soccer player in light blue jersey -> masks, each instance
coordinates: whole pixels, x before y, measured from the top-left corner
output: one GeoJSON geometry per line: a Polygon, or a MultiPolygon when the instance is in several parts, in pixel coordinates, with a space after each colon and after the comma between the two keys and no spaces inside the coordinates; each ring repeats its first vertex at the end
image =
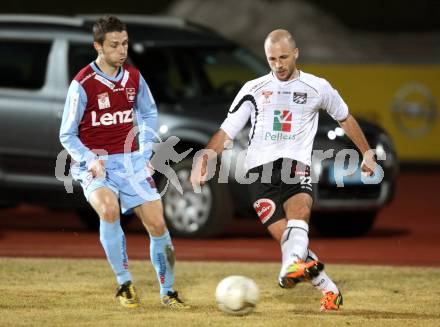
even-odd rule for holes
{"type": "Polygon", "coordinates": [[[133,279],[128,267],[125,237],[120,224],[120,212],[125,213],[133,211],[140,219],[150,235],[150,258],[155,269],[160,286],[161,303],[173,309],[181,309],[186,307],[174,289],[174,249],[164,220],[162,203],[152,178],[147,170],[157,117],[157,107],[144,79],[137,69],[126,64],[128,45],[128,35],[125,25],[115,16],[107,16],[98,20],[93,27],[94,47],[98,54],[97,59],[79,72],[71,83],[65,105],[60,131],[60,140],[73,159],[71,170],[73,178],[81,183],[86,198],[100,218],[100,241],[119,285],[116,295],[117,300],[125,307],[138,307],[140,302],[133,285],[133,279]],[[136,129],[133,123],[135,116],[139,133],[139,144],[135,141],[136,129]]]}

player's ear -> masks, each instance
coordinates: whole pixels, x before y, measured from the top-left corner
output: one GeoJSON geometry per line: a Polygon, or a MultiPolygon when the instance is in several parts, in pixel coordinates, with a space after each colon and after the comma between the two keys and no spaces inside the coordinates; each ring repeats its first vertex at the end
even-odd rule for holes
{"type": "Polygon", "coordinates": [[[294,54],[295,60],[297,60],[299,56],[299,49],[297,48],[294,49],[294,54]]]}
{"type": "Polygon", "coordinates": [[[94,43],[93,41],[93,46],[96,51],[97,51],[97,52],[99,56],[102,52],[102,46],[103,48],[102,44],[99,44],[101,43],[95,41],[94,43]]]}

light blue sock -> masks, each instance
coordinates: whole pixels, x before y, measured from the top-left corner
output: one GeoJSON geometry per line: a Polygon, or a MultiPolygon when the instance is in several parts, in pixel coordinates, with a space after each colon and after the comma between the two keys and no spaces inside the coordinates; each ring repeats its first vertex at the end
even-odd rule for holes
{"type": "Polygon", "coordinates": [[[172,244],[170,235],[167,230],[162,236],[156,237],[150,235],[150,255],[151,261],[155,269],[160,286],[160,296],[162,297],[168,293],[168,291],[173,291],[174,279],[174,266],[175,260],[174,249],[172,244]]]}
{"type": "Polygon", "coordinates": [[[128,257],[126,251],[126,245],[125,236],[120,224],[120,220],[118,220],[113,223],[109,223],[103,220],[100,220],[100,240],[112,269],[116,276],[117,282],[121,285],[126,282],[132,280],[132,276],[128,270],[128,257]]]}

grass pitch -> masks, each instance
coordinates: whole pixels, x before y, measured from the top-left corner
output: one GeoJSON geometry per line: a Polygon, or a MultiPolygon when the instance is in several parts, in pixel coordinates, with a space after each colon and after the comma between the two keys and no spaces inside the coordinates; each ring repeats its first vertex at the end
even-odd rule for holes
{"type": "Polygon", "coordinates": [[[119,306],[114,299],[115,281],[106,260],[36,259],[0,258],[0,326],[241,326],[440,326],[440,268],[402,268],[375,266],[371,267],[355,265],[328,265],[327,272],[339,286],[344,296],[344,306],[340,312],[319,313],[320,294],[310,284],[302,284],[292,290],[281,290],[276,283],[279,265],[262,263],[230,263],[178,262],[176,269],[176,286],[185,301],[191,305],[191,309],[179,312],[170,311],[159,304],[158,287],[153,269],[149,262],[131,260],[130,265],[142,303],[140,309],[126,309],[119,306]],[[255,312],[247,316],[239,317],[225,315],[217,309],[214,296],[215,287],[223,277],[235,274],[245,275],[254,279],[260,288],[261,298],[255,312]]]}

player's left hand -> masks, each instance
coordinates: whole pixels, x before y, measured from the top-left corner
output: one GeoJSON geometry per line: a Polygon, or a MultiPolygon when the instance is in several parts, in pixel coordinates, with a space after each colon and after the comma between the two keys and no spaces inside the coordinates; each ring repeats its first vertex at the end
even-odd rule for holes
{"type": "Polygon", "coordinates": [[[153,165],[152,165],[150,161],[149,161],[146,166],[146,169],[149,175],[151,176],[155,173],[155,169],[153,165]]]}
{"type": "Polygon", "coordinates": [[[377,164],[374,153],[371,151],[367,151],[364,155],[363,160],[361,164],[361,170],[363,175],[366,176],[371,176],[373,175],[375,170],[376,170],[376,166],[377,164]]]}

